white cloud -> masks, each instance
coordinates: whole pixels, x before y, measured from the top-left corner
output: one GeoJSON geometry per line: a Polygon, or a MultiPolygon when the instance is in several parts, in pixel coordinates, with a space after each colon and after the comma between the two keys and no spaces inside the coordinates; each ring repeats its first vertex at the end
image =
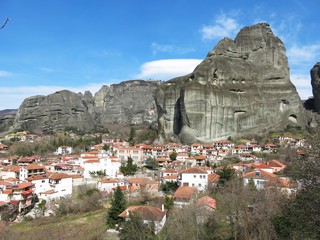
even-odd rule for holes
{"type": "Polygon", "coordinates": [[[289,61],[292,64],[299,65],[303,63],[315,64],[316,60],[320,53],[320,44],[313,44],[311,45],[297,46],[293,46],[288,49],[287,54],[289,61]]]}
{"type": "Polygon", "coordinates": [[[238,32],[241,27],[240,25],[234,18],[228,17],[223,13],[221,13],[216,19],[213,25],[205,25],[199,30],[202,34],[202,39],[204,40],[208,40],[219,39],[225,37],[232,37],[238,32]]]}
{"type": "Polygon", "coordinates": [[[32,86],[10,87],[0,87],[0,110],[5,109],[18,108],[25,98],[37,95],[48,95],[58,91],[66,89],[77,93],[81,92],[83,93],[88,90],[94,95],[98,91],[99,91],[102,86],[107,83],[91,83],[86,85],[77,87],[57,86],[32,86]]]}
{"type": "Polygon", "coordinates": [[[9,77],[13,75],[13,73],[6,71],[0,70],[0,78],[3,77],[9,77]]]}
{"type": "Polygon", "coordinates": [[[151,47],[153,54],[157,54],[158,52],[173,53],[179,54],[183,54],[191,52],[193,52],[196,50],[193,48],[185,48],[174,45],[165,44],[161,44],[154,42],[151,45],[151,47]]]}
{"type": "Polygon", "coordinates": [[[202,60],[198,59],[168,59],[164,60],[160,60],[148,62],[143,64],[140,69],[140,73],[135,76],[135,78],[144,79],[145,79],[168,80],[172,78],[185,75],[191,73],[195,68],[202,60]]]}
{"type": "Polygon", "coordinates": [[[312,91],[311,80],[310,75],[297,73],[298,74],[291,74],[291,76],[290,77],[292,82],[295,86],[299,94],[301,99],[307,99],[312,96],[313,96],[312,91]]]}

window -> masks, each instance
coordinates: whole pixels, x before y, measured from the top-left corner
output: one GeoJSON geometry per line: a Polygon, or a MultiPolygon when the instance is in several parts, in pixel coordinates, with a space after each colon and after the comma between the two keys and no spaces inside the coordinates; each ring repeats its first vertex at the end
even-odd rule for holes
{"type": "Polygon", "coordinates": [[[198,186],[201,187],[201,183],[199,183],[198,186]]]}
{"type": "Polygon", "coordinates": [[[200,179],[202,179],[202,175],[200,175],[200,179]]]}
{"type": "Polygon", "coordinates": [[[196,175],[194,175],[194,178],[196,178],[196,175]]]}
{"type": "Polygon", "coordinates": [[[206,175],[203,175],[204,180],[206,177],[206,175]]]}
{"type": "Polygon", "coordinates": [[[45,183],[45,180],[42,180],[42,183],[45,183]]]}
{"type": "Polygon", "coordinates": [[[192,187],[196,186],[194,185],[196,184],[192,183],[192,187]]]}

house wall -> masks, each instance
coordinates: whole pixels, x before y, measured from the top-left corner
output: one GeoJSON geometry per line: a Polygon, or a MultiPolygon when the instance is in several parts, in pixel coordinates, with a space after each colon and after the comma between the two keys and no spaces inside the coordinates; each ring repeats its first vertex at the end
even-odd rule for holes
{"type": "Polygon", "coordinates": [[[181,173],[181,179],[180,181],[182,186],[186,186],[185,185],[192,187],[196,187],[198,190],[202,191],[207,189],[208,183],[208,174],[206,173],[181,173]]]}

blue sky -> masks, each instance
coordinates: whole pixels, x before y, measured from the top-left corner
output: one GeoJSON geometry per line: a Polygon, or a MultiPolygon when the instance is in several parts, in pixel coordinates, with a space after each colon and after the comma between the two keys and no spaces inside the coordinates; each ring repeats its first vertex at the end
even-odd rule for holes
{"type": "Polygon", "coordinates": [[[94,95],[102,86],[133,79],[157,79],[166,80],[189,73],[204,59],[209,51],[224,37],[234,38],[241,28],[260,22],[269,22],[272,30],[285,44],[291,72],[291,79],[303,100],[312,95],[310,80],[310,70],[316,62],[320,60],[320,25],[318,0],[279,0],[275,1],[233,0],[224,1],[204,0],[193,1],[183,0],[113,0],[0,0],[0,24],[4,23],[7,17],[11,19],[0,32],[0,109],[18,108],[25,97],[36,95],[46,95],[65,88],[79,93],[89,89],[94,95]]]}

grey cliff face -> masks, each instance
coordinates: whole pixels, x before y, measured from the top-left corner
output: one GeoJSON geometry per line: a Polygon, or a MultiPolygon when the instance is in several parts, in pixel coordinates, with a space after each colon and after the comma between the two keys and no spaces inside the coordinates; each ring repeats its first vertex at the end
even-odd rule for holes
{"type": "Polygon", "coordinates": [[[316,63],[310,72],[311,76],[311,82],[314,99],[314,110],[318,113],[320,113],[320,62],[316,63]]]}
{"type": "Polygon", "coordinates": [[[153,123],[157,121],[156,108],[154,98],[154,94],[159,82],[154,81],[132,80],[130,81],[126,81],[119,84],[114,84],[109,87],[104,85],[95,95],[95,111],[97,115],[98,122],[102,124],[124,123],[129,124],[136,124],[153,123]]]}
{"type": "MultiPolygon", "coordinates": [[[[159,82],[154,81],[132,80],[109,86],[104,86],[93,96],[88,90],[84,94],[71,92],[66,90],[56,92],[47,96],[36,96],[30,97],[24,100],[17,113],[11,130],[25,130],[43,132],[48,132],[60,130],[70,127],[86,131],[94,129],[97,125],[104,126],[107,124],[153,124],[157,122],[156,107],[154,99],[154,94],[159,82]]],[[[0,120],[0,128],[3,124],[3,129],[7,131],[5,122],[0,120]]]]}
{"type": "Polygon", "coordinates": [[[298,94],[289,77],[289,69],[284,45],[272,32],[268,24],[259,24],[242,29],[234,40],[226,38],[221,40],[213,50],[209,52],[204,61],[197,66],[192,74],[167,81],[158,90],[156,96],[159,132],[164,138],[170,138],[177,135],[184,142],[190,143],[198,141],[203,142],[209,142],[213,140],[239,136],[252,133],[263,133],[272,129],[283,127],[289,124],[299,124],[304,125],[304,117],[302,104],[298,94]]]}
{"type": "Polygon", "coordinates": [[[95,119],[90,113],[90,109],[84,100],[83,96],[66,90],[62,90],[47,96],[36,96],[30,97],[24,100],[17,113],[13,126],[14,129],[26,129],[32,131],[36,131],[47,132],[55,130],[62,130],[66,127],[72,127],[83,130],[91,130],[95,125],[95,119]]]}

